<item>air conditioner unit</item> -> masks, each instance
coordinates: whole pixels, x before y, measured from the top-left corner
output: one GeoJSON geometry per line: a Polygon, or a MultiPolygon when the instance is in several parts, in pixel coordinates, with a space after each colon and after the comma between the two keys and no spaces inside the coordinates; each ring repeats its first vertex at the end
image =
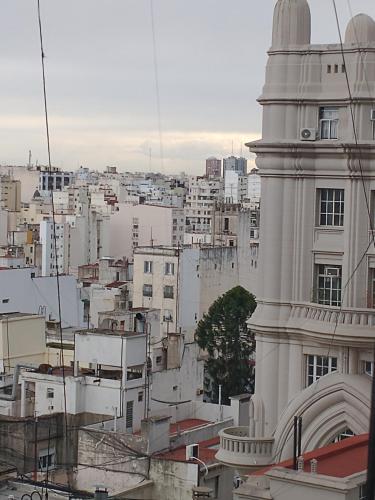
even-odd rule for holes
{"type": "Polygon", "coordinates": [[[332,268],[328,267],[326,268],[325,269],[325,274],[326,276],[330,276],[339,277],[340,273],[338,268],[332,268]]]}
{"type": "Polygon", "coordinates": [[[371,121],[375,121],[375,109],[373,109],[371,110],[370,119],[371,121]]]}
{"type": "Polygon", "coordinates": [[[317,129],[313,128],[302,128],[300,132],[300,139],[304,141],[315,141],[317,138],[317,129]]]}
{"type": "Polygon", "coordinates": [[[186,460],[190,460],[193,458],[198,458],[199,452],[199,445],[197,444],[186,445],[186,460]]]}

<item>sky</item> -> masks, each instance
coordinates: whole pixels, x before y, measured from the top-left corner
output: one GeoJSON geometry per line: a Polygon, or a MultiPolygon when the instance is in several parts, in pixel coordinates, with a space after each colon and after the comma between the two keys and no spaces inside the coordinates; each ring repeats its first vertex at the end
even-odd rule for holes
{"type": "MultiPolygon", "coordinates": [[[[243,144],[259,137],[261,132],[261,108],[256,100],[261,92],[268,49],[270,45],[274,0],[41,0],[52,160],[54,165],[70,170],[83,166],[100,170],[111,164],[123,171],[147,170],[175,173],[182,171],[193,174],[203,173],[206,158],[211,155],[222,157],[241,154],[251,159],[243,144]],[[163,150],[160,155],[160,136],[163,150]],[[152,28],[152,10],[154,22],[154,32],[152,28]]],[[[1,0],[0,23],[0,165],[25,165],[32,150],[32,163],[47,164],[39,39],[36,0],[1,0]]],[[[338,37],[331,0],[310,0],[313,43],[337,43],[338,37]]],[[[350,6],[354,14],[365,12],[375,18],[375,2],[371,0],[336,0],[343,32],[350,17],[350,6]]]]}

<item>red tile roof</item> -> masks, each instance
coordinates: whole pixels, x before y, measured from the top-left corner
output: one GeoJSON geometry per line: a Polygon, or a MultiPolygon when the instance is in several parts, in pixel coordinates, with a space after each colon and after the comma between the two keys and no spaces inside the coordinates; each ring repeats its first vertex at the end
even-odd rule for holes
{"type": "MultiPolygon", "coordinates": [[[[217,461],[215,457],[220,440],[218,436],[214,438],[209,440],[199,442],[199,447],[198,458],[206,464],[212,463],[216,463],[217,461]]],[[[179,462],[189,462],[186,459],[186,446],[182,446],[174,450],[156,455],[157,458],[161,458],[167,460],[179,462]]]]}
{"type": "MultiPolygon", "coordinates": [[[[344,478],[353,474],[361,472],[367,469],[368,442],[369,434],[364,434],[346,439],[340,442],[331,444],[322,448],[303,454],[304,460],[304,472],[311,472],[310,461],[315,458],[318,462],[317,469],[318,474],[340,478],[344,478]]],[[[293,466],[293,460],[291,459],[259,470],[251,475],[263,475],[274,467],[282,467],[291,469],[293,466]]]]}

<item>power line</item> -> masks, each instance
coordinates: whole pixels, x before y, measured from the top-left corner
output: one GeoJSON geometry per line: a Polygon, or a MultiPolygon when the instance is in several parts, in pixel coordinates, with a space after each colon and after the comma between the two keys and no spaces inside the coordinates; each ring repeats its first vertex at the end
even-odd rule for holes
{"type": "MultiPolygon", "coordinates": [[[[68,434],[67,411],[66,381],[65,378],[64,353],[64,349],[62,327],[61,300],[59,267],[57,247],[56,226],[55,208],[54,203],[53,186],[51,182],[50,192],[51,198],[52,216],[53,234],[55,258],[56,281],[57,287],[58,311],[58,325],[60,336],[60,353],[62,369],[63,385],[64,401],[65,453],[67,456],[68,448],[68,434]]],[[[46,134],[48,161],[48,169],[49,175],[52,175],[51,152],[47,99],[45,65],[44,61],[45,57],[43,42],[42,24],[41,15],[40,0],[37,0],[37,8],[39,32],[40,46],[41,56],[42,76],[43,96],[46,134]]],[[[69,475],[68,477],[68,485],[69,483],[69,475]]]]}

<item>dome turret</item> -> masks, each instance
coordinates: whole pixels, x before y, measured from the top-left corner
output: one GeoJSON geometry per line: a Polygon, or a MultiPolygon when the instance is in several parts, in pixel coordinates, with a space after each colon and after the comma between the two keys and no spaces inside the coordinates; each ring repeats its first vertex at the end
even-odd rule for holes
{"type": "Polygon", "coordinates": [[[311,38],[311,15],[309,5],[307,0],[278,0],[274,10],[272,44],[272,49],[288,48],[292,46],[305,45],[310,44],[311,38]]]}
{"type": "Polygon", "coordinates": [[[345,43],[348,44],[364,43],[371,42],[375,42],[375,21],[369,16],[365,14],[361,13],[353,17],[349,22],[346,30],[345,37],[345,43]]]}

